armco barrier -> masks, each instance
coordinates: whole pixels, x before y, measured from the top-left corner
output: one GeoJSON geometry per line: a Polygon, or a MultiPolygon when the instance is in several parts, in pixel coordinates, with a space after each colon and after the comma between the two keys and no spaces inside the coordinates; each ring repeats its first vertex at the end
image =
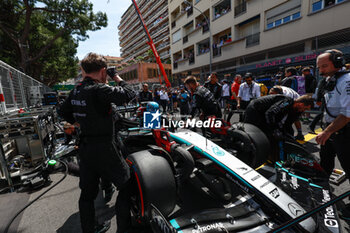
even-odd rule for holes
{"type": "Polygon", "coordinates": [[[5,63],[0,60],[0,113],[2,115],[11,111],[14,111],[20,108],[24,108],[34,106],[41,103],[41,98],[43,97],[43,93],[52,91],[49,87],[18,70],[5,63]]]}

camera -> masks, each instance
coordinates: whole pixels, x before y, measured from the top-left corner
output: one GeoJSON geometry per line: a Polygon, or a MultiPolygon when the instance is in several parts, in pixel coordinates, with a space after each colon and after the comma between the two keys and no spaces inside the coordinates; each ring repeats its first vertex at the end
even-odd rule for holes
{"type": "Polygon", "coordinates": [[[111,66],[106,68],[108,69],[106,71],[108,76],[110,76],[112,78],[117,75],[116,67],[115,66],[111,66]]]}

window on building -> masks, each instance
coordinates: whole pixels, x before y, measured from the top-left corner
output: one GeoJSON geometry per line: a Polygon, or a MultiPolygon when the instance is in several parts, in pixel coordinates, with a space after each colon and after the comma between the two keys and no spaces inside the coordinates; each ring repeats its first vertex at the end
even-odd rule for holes
{"type": "Polygon", "coordinates": [[[181,30],[180,30],[176,31],[176,32],[172,34],[172,39],[173,43],[177,42],[177,41],[181,40],[181,35],[182,37],[181,32],[182,34],[181,30]]]}
{"type": "Polygon", "coordinates": [[[209,39],[207,39],[203,41],[198,43],[197,46],[197,54],[199,55],[210,52],[210,46],[209,39]]]}
{"type": "Polygon", "coordinates": [[[322,0],[320,1],[314,2],[312,5],[312,12],[314,12],[322,9],[323,7],[323,1],[322,0]]]}
{"type": "Polygon", "coordinates": [[[290,21],[291,20],[291,16],[290,15],[288,16],[283,18],[283,23],[286,23],[290,21]]]}
{"type": "Polygon", "coordinates": [[[226,14],[227,13],[231,10],[231,0],[224,0],[220,2],[220,3],[213,7],[214,19],[221,17],[221,16],[226,14]]]}
{"type": "Polygon", "coordinates": [[[282,19],[277,20],[275,22],[275,26],[278,26],[282,24],[282,19]]]}
{"type": "Polygon", "coordinates": [[[301,12],[301,0],[290,0],[278,6],[267,11],[266,12],[266,28],[269,29],[276,27],[285,23],[287,23],[297,19],[301,17],[300,10],[301,12]]]}
{"type": "Polygon", "coordinates": [[[331,6],[345,1],[347,0],[312,0],[312,6],[311,8],[312,12],[315,12],[331,6]]]}
{"type": "Polygon", "coordinates": [[[274,26],[274,22],[267,24],[267,29],[273,28],[274,26]]]}
{"type": "Polygon", "coordinates": [[[294,14],[293,13],[292,18],[293,20],[296,19],[300,18],[301,16],[300,12],[298,12],[294,14]]]}

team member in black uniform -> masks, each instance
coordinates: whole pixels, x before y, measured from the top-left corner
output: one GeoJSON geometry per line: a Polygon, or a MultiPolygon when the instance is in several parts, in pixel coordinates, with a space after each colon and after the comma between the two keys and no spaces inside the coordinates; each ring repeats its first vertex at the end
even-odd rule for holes
{"type": "MultiPolygon", "coordinates": [[[[324,107],[326,111],[325,120],[327,126],[325,130],[316,137],[316,142],[321,145],[320,156],[321,160],[320,164],[330,176],[332,172],[335,164],[335,156],[337,156],[344,171],[349,179],[350,169],[350,155],[349,157],[350,145],[349,141],[350,135],[350,73],[344,69],[345,64],[345,60],[341,51],[333,49],[325,52],[317,57],[317,66],[322,76],[326,77],[325,92],[324,98],[325,102],[324,107]]],[[[346,205],[348,206],[340,211],[340,217],[350,221],[350,205],[346,205]]]]}
{"type": "Polygon", "coordinates": [[[144,83],[146,84],[143,84],[143,89],[140,93],[139,91],[139,103],[147,101],[153,101],[152,91],[151,93],[148,89],[148,84],[144,83]]]}
{"type": "Polygon", "coordinates": [[[217,101],[221,98],[222,86],[218,81],[217,75],[214,71],[210,76],[208,81],[206,83],[205,81],[204,87],[208,89],[214,96],[215,100],[217,100],[217,101]]]}
{"type": "Polygon", "coordinates": [[[118,153],[113,139],[114,131],[113,120],[111,108],[111,104],[121,105],[128,102],[135,97],[135,94],[129,86],[112,70],[109,74],[119,85],[118,87],[112,87],[105,84],[107,79],[107,64],[105,59],[100,55],[93,53],[89,53],[81,62],[84,79],[69,95],[67,99],[59,109],[59,114],[69,123],[79,122],[81,132],[80,137],[79,153],[80,159],[80,183],[81,193],[79,201],[79,206],[82,229],[84,233],[99,232],[104,232],[109,228],[108,224],[100,225],[96,224],[94,202],[99,190],[99,181],[101,177],[112,182],[119,190],[116,206],[116,214],[117,218],[118,232],[125,232],[130,226],[130,210],[128,202],[129,192],[127,187],[130,176],[130,172],[128,166],[122,156],[118,153]]]}
{"type": "Polygon", "coordinates": [[[293,124],[305,110],[309,110],[313,105],[313,99],[308,96],[302,96],[295,100],[289,97],[282,95],[269,95],[251,101],[246,109],[244,122],[252,124],[256,126],[262,130],[267,136],[270,140],[272,148],[272,152],[273,156],[277,155],[277,140],[283,140],[283,136],[290,134],[293,132],[292,126],[293,124]]]}
{"type": "Polygon", "coordinates": [[[213,94],[206,88],[202,86],[201,87],[194,76],[188,76],[185,81],[185,86],[186,84],[187,89],[191,91],[193,96],[192,102],[192,106],[191,115],[194,116],[198,113],[198,110],[201,111],[201,114],[204,118],[211,115],[215,115],[216,117],[221,118],[222,116],[221,110],[219,105],[213,94]]]}

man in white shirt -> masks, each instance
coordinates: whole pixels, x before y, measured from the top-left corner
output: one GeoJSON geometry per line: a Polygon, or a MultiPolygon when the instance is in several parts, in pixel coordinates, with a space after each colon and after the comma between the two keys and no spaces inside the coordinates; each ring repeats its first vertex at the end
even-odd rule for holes
{"type": "Polygon", "coordinates": [[[165,88],[162,88],[160,92],[160,103],[163,109],[163,113],[166,113],[166,107],[169,101],[169,97],[167,92],[165,88]]]}
{"type": "Polygon", "coordinates": [[[222,93],[223,105],[225,110],[229,111],[230,107],[230,86],[227,81],[226,79],[224,80],[223,81],[224,85],[222,87],[222,93]]]}
{"type": "Polygon", "coordinates": [[[251,100],[259,98],[261,96],[260,87],[258,84],[253,81],[253,77],[252,73],[246,73],[245,76],[245,83],[241,84],[239,90],[237,101],[237,108],[240,109],[246,109],[251,100]]]}
{"type": "Polygon", "coordinates": [[[284,94],[282,95],[290,97],[295,100],[296,99],[300,97],[300,95],[295,91],[291,88],[285,86],[281,86],[275,85],[277,86],[272,87],[269,92],[269,94],[284,94]]]}
{"type": "MultiPolygon", "coordinates": [[[[338,50],[332,49],[333,50],[328,50],[317,57],[317,68],[319,69],[320,75],[326,77],[326,83],[324,88],[325,92],[325,104],[324,106],[326,111],[325,120],[327,126],[325,130],[316,137],[316,142],[321,145],[320,156],[321,160],[320,164],[330,176],[335,166],[335,156],[337,156],[348,178],[350,174],[350,155],[349,157],[350,145],[349,141],[350,135],[350,73],[344,69],[345,64],[345,60],[342,52],[338,50]]],[[[350,221],[350,205],[347,205],[346,208],[340,210],[339,212],[340,217],[346,220],[350,221]]]]}

